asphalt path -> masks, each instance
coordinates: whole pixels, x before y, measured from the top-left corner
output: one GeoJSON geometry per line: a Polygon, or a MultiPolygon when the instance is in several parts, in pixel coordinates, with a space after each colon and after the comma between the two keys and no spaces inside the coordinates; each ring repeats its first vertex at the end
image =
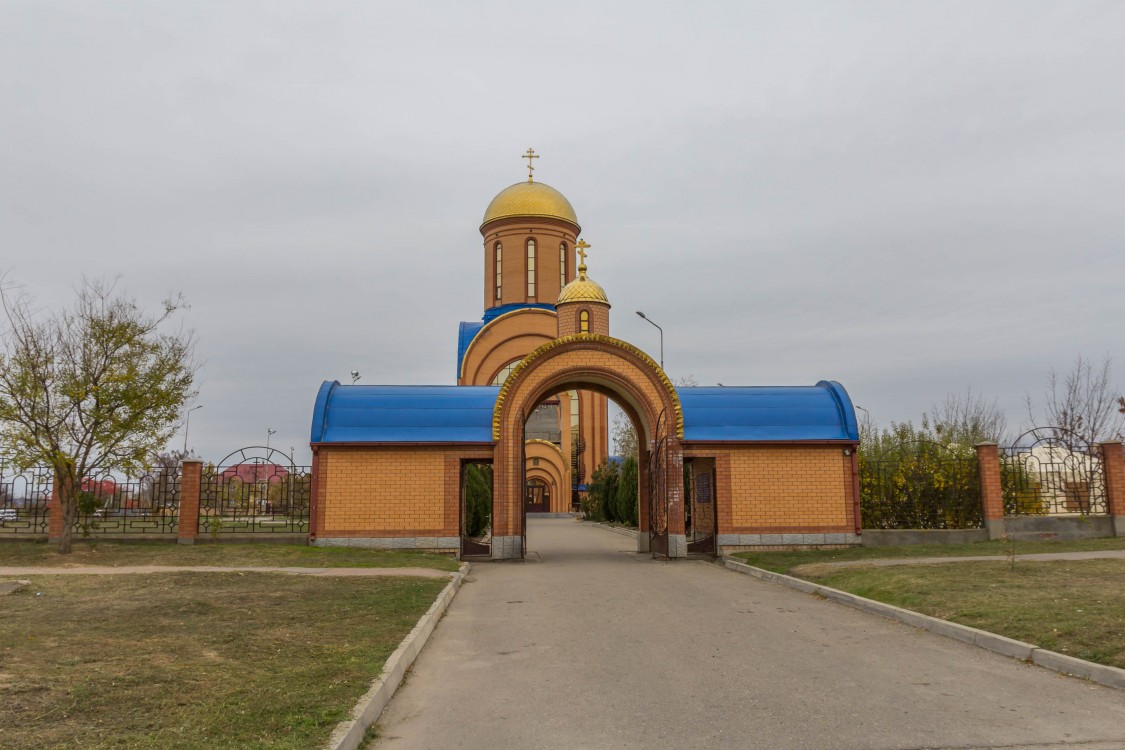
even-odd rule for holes
{"type": "Polygon", "coordinates": [[[531,561],[474,565],[471,574],[381,720],[379,748],[696,748],[1075,748],[1105,750],[1125,748],[1125,692],[1068,677],[700,561],[659,562],[634,552],[630,538],[568,519],[532,519],[528,534],[531,561]]]}

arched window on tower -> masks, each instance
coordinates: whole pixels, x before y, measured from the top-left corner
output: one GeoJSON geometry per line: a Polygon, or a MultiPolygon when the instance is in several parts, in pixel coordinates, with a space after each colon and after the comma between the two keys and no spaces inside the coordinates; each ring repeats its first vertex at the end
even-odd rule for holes
{"type": "Polygon", "coordinates": [[[580,333],[589,333],[589,321],[590,319],[588,310],[582,310],[580,313],[580,333]]]}
{"type": "Polygon", "coordinates": [[[502,246],[500,242],[497,242],[494,247],[495,265],[495,299],[501,300],[502,282],[502,246]]]}
{"type": "Polygon", "coordinates": [[[499,386],[503,385],[505,381],[510,374],[520,362],[523,358],[518,358],[505,365],[494,377],[490,385],[499,386]]]}
{"type": "Polygon", "coordinates": [[[567,244],[563,241],[560,245],[560,289],[566,286],[567,282],[567,266],[566,262],[567,256],[567,244]]]}
{"type": "Polygon", "coordinates": [[[535,267],[536,261],[536,240],[528,238],[527,243],[527,298],[534,298],[536,295],[535,267]]]}

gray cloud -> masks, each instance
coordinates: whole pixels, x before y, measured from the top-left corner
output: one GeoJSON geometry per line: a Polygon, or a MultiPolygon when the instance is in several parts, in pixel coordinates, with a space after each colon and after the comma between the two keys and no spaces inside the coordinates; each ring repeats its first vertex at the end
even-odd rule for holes
{"type": "Polygon", "coordinates": [[[673,376],[692,373],[703,383],[776,384],[838,378],[878,420],[909,419],[966,384],[999,399],[1017,421],[1024,392],[1038,392],[1048,367],[1066,368],[1075,354],[1112,355],[1125,367],[1121,339],[1125,173],[1125,102],[1119,88],[1125,8],[1111,3],[543,3],[497,4],[81,2],[0,4],[0,265],[48,304],[61,304],[80,275],[116,275],[148,305],[172,290],[186,293],[205,364],[191,442],[209,458],[265,438],[266,426],[280,430],[273,443],[301,448],[318,382],[360,368],[366,382],[453,382],[456,321],[480,317],[483,267],[477,225],[491,195],[522,177],[517,155],[530,144],[543,154],[536,176],[569,196],[592,244],[591,273],[611,294],[614,332],[656,353],[656,332],[632,313],[641,308],[666,328],[666,363],[673,376]]]}

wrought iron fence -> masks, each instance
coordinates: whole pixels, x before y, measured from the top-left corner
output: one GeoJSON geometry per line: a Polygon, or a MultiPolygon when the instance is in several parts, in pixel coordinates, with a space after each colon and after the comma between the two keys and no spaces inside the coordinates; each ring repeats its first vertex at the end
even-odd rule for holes
{"type": "Polygon", "coordinates": [[[47,534],[49,529],[49,505],[53,488],[53,471],[48,467],[33,467],[25,471],[21,471],[0,466],[0,535],[19,534],[47,534]]]}
{"type": "Polygon", "coordinates": [[[983,526],[983,509],[981,499],[978,462],[975,454],[928,441],[909,441],[890,447],[876,457],[859,456],[859,463],[862,527],[874,529],[956,529],[979,528],[983,526]]]}
{"type": "Polygon", "coordinates": [[[290,457],[279,451],[254,447],[240,450],[228,456],[217,466],[205,465],[201,481],[198,532],[211,534],[232,533],[308,533],[311,494],[311,466],[295,466],[290,457]]]}
{"type": "Polygon", "coordinates": [[[1001,450],[1001,482],[1006,516],[1037,515],[1094,515],[1107,513],[1106,482],[1100,449],[1076,434],[1062,428],[1035,428],[1018,437],[1013,445],[1001,450]]]}
{"type": "Polygon", "coordinates": [[[123,478],[103,473],[93,473],[79,483],[76,499],[77,510],[73,531],[84,536],[116,534],[173,534],[178,531],[179,519],[181,470],[178,465],[145,470],[139,476],[123,478]]]}

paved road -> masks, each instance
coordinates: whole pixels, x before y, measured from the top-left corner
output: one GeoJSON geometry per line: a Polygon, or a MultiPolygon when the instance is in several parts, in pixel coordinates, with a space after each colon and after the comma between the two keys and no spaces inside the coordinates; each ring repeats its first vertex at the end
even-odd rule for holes
{"type": "Polygon", "coordinates": [[[1073,747],[1089,750],[1125,749],[1125,693],[1083,682],[698,561],[657,562],[630,551],[630,538],[569,520],[534,519],[529,527],[529,549],[538,552],[540,562],[477,564],[382,720],[380,747],[392,750],[424,748],[769,748],[1022,748],[1073,747]]]}

